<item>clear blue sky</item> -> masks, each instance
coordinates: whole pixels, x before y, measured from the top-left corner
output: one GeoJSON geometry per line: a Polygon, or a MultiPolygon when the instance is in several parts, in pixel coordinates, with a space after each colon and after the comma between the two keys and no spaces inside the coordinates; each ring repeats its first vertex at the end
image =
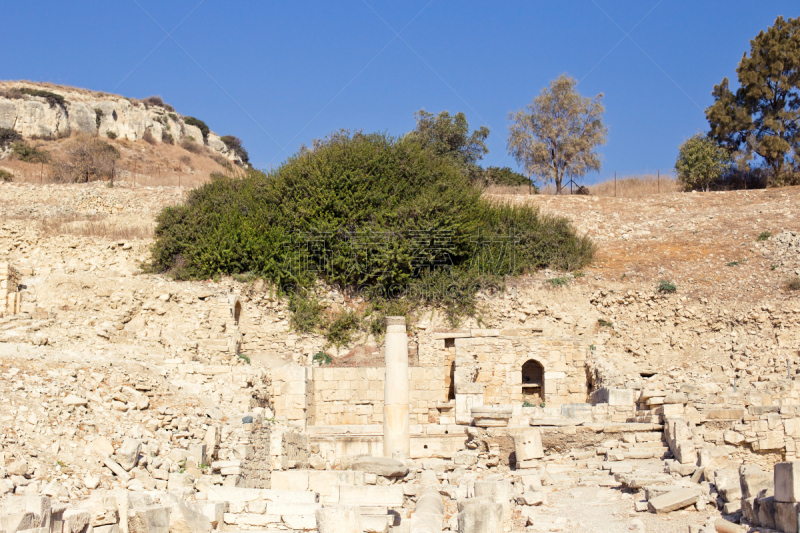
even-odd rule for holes
{"type": "Polygon", "coordinates": [[[240,136],[256,167],[269,168],[297,150],[299,145],[339,128],[385,131],[397,136],[413,128],[415,110],[465,112],[472,127],[486,125],[492,128],[485,165],[517,166],[505,149],[509,113],[527,104],[553,78],[565,72],[580,80],[579,89],[585,96],[604,92],[609,135],[601,174],[587,177],[589,183],[612,176],[672,169],[678,145],[687,137],[708,127],[702,110],[712,102],[710,91],[725,76],[735,79],[735,69],[751,38],[780,16],[800,16],[798,1],[662,0],[611,1],[605,0],[482,2],[452,0],[227,2],[216,0],[132,0],[68,2],[30,0],[3,3],[3,52],[0,56],[0,78],[42,80],[141,98],[158,93],[181,113],[203,119],[215,132],[240,136]]]}

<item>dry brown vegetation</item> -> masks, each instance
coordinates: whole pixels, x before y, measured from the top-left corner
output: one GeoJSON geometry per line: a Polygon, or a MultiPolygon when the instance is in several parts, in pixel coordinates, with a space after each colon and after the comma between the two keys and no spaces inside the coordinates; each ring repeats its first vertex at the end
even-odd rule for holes
{"type": "MultiPolygon", "coordinates": [[[[208,182],[210,173],[215,172],[224,174],[238,171],[237,167],[226,169],[225,160],[219,161],[211,156],[209,151],[199,146],[201,152],[192,156],[179,146],[162,143],[151,144],[120,139],[97,138],[112,146],[120,153],[120,158],[114,162],[114,183],[123,182],[140,186],[172,186],[195,187],[208,182]],[[188,156],[190,164],[185,163],[188,156]]],[[[53,182],[55,175],[48,164],[24,162],[13,156],[0,161],[0,169],[12,174],[14,183],[31,183],[36,184],[53,182]]],[[[54,161],[63,160],[78,134],[69,138],[53,140],[41,140],[31,144],[47,151],[54,161]]]]}
{"type": "MultiPolygon", "coordinates": [[[[616,179],[616,188],[614,179],[587,186],[591,195],[606,197],[634,198],[651,195],[679,192],[684,190],[679,181],[670,175],[643,175],[639,176],[627,176],[616,179]]],[[[491,185],[485,189],[485,194],[492,195],[528,195],[532,192],[528,186],[511,186],[491,185]]],[[[555,186],[550,183],[539,188],[539,194],[546,195],[555,195],[555,186]]],[[[571,195],[569,187],[565,186],[562,191],[562,195],[571,195]]],[[[576,191],[577,187],[572,190],[576,191]]]]}
{"type": "Polygon", "coordinates": [[[148,239],[153,237],[155,227],[153,221],[143,221],[137,224],[116,224],[108,220],[105,215],[86,216],[74,214],[48,218],[40,220],[40,228],[43,234],[53,236],[67,234],[88,237],[98,237],[111,240],[126,241],[134,239],[148,239]]]}
{"type": "Polygon", "coordinates": [[[668,175],[659,176],[650,174],[651,175],[631,176],[624,177],[616,179],[616,188],[615,185],[615,179],[611,179],[588,187],[592,195],[610,197],[618,197],[631,198],[657,194],[679,192],[684,190],[679,181],[672,176],[668,175]]]}

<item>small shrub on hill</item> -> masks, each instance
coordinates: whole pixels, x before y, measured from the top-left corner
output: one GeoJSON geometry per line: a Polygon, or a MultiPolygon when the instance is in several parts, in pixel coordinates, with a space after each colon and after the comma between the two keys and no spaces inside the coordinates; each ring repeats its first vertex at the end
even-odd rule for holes
{"type": "Polygon", "coordinates": [[[13,99],[24,99],[23,95],[19,89],[15,88],[9,89],[0,89],[0,98],[13,99]]]}
{"type": "Polygon", "coordinates": [[[104,113],[101,109],[97,108],[95,108],[95,116],[96,128],[99,130],[104,113]]]}
{"type": "Polygon", "coordinates": [[[310,333],[321,327],[324,307],[315,297],[296,292],[292,294],[289,300],[289,309],[292,314],[290,321],[290,326],[295,330],[302,333],[310,333]]]}
{"type": "Polygon", "coordinates": [[[345,309],[333,316],[327,325],[325,335],[329,344],[339,348],[350,343],[354,333],[360,328],[360,320],[355,311],[345,309]]]}
{"type": "Polygon", "coordinates": [[[74,137],[65,145],[64,155],[53,162],[51,171],[53,180],[60,182],[87,182],[102,179],[111,179],[116,162],[120,157],[118,150],[98,137],[80,134],[74,137]]]}
{"type": "Polygon", "coordinates": [[[174,145],[174,139],[172,135],[165,129],[162,129],[161,139],[162,143],[168,144],[170,145],[174,145]]]}
{"type": "Polygon", "coordinates": [[[787,290],[796,291],[800,291],[800,276],[795,276],[795,277],[788,280],[787,279],[786,286],[787,290]]]}
{"type": "Polygon", "coordinates": [[[661,280],[658,286],[657,291],[663,293],[675,293],[677,290],[677,286],[673,282],[665,280],[661,280]]]}
{"type": "Polygon", "coordinates": [[[246,149],[242,145],[242,141],[238,138],[234,136],[230,135],[226,135],[220,138],[226,146],[238,156],[241,158],[245,165],[249,165],[249,155],[246,149]]]}
{"type": "Polygon", "coordinates": [[[13,180],[13,174],[10,172],[4,169],[0,169],[0,182],[12,182],[13,180]]]}
{"type": "Polygon", "coordinates": [[[48,103],[51,108],[58,106],[60,106],[66,110],[66,101],[63,96],[49,91],[22,87],[17,90],[21,93],[27,95],[44,98],[48,103]]]}
{"type": "Polygon", "coordinates": [[[764,231],[759,234],[757,238],[758,241],[765,241],[769,239],[772,235],[770,231],[764,231]]]}
{"type": "Polygon", "coordinates": [[[107,138],[113,140],[117,138],[117,134],[116,133],[112,131],[108,131],[106,134],[107,138]]]}
{"type": "Polygon", "coordinates": [[[154,107],[161,107],[170,112],[175,112],[174,108],[170,105],[165,103],[161,96],[151,96],[141,100],[145,108],[154,107]]]}
{"type": "Polygon", "coordinates": [[[157,240],[153,248],[152,270],[172,273],[181,278],[205,278],[220,274],[253,271],[286,291],[312,286],[319,279],[349,291],[360,291],[369,301],[402,299],[444,307],[452,318],[475,309],[474,293],[487,286],[500,286],[504,277],[546,267],[569,271],[589,263],[595,249],[589,238],[579,235],[568,219],[541,214],[535,207],[490,203],[453,162],[412,141],[383,135],[339,132],[296,155],[269,175],[251,170],[241,179],[220,178],[190,192],[186,204],[164,209],[158,216],[157,240]]]}
{"type": "Polygon", "coordinates": [[[12,144],[12,152],[20,161],[35,163],[45,163],[49,161],[50,155],[47,151],[43,150],[38,147],[29,145],[29,144],[23,141],[17,141],[12,144]]]}
{"type": "Polygon", "coordinates": [[[199,154],[203,152],[202,147],[193,141],[187,138],[181,141],[180,146],[184,149],[190,152],[195,154],[199,154]]]}
{"type": "Polygon", "coordinates": [[[9,128],[0,128],[0,150],[18,141],[22,141],[22,136],[17,132],[13,129],[9,128]]]}
{"type": "Polygon", "coordinates": [[[143,134],[142,136],[142,140],[143,140],[149,144],[154,145],[156,144],[156,140],[152,133],[148,128],[143,134]]]}
{"type": "Polygon", "coordinates": [[[204,143],[207,143],[207,138],[210,130],[206,123],[194,117],[186,116],[188,117],[184,117],[184,124],[195,126],[199,128],[202,134],[204,143]]]}

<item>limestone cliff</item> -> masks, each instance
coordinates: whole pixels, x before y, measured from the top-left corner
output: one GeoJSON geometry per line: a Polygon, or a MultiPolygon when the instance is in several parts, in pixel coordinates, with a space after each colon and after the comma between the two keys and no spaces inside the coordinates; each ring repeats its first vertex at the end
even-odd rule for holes
{"type": "Polygon", "coordinates": [[[24,137],[53,138],[63,137],[78,132],[138,141],[149,131],[156,142],[164,142],[171,138],[175,143],[186,140],[208,147],[211,151],[241,165],[241,158],[228,147],[215,132],[208,132],[205,140],[199,127],[185,123],[185,117],[173,111],[170,106],[154,105],[117,95],[69,87],[28,82],[0,82],[0,128],[12,128],[24,137]],[[61,99],[30,94],[38,90],[61,96],[61,99]]]}

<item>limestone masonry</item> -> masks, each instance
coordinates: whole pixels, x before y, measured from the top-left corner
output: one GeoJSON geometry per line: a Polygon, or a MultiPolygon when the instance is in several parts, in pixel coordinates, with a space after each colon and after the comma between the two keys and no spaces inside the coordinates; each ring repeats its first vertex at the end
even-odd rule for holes
{"type": "MultiPolygon", "coordinates": [[[[322,335],[293,333],[286,298],[262,281],[181,281],[143,271],[152,239],[128,238],[123,230],[150,225],[159,209],[182,201],[186,192],[176,188],[0,184],[0,532],[112,533],[221,531],[318,532],[657,532],[797,531],[800,487],[800,301],[783,283],[800,272],[800,189],[669,195],[638,200],[531,197],[526,200],[571,217],[601,245],[598,261],[557,289],[546,280],[563,273],[541,272],[515,280],[500,294],[479,294],[479,314],[453,326],[436,310],[425,309],[409,317],[387,317],[385,336],[361,334],[349,345],[335,350],[322,335]],[[661,279],[676,282],[676,293],[657,291],[661,279]],[[313,356],[322,350],[333,358],[329,365],[313,356]],[[773,233],[766,241],[755,239],[765,229],[773,233]]],[[[67,111],[40,109],[52,127],[83,127],[77,95],[67,111]]],[[[320,285],[317,294],[326,306],[358,308],[360,299],[320,285]]],[[[117,117],[135,116],[118,101],[117,117]]],[[[34,128],[23,116],[19,128],[34,128]]]]}

